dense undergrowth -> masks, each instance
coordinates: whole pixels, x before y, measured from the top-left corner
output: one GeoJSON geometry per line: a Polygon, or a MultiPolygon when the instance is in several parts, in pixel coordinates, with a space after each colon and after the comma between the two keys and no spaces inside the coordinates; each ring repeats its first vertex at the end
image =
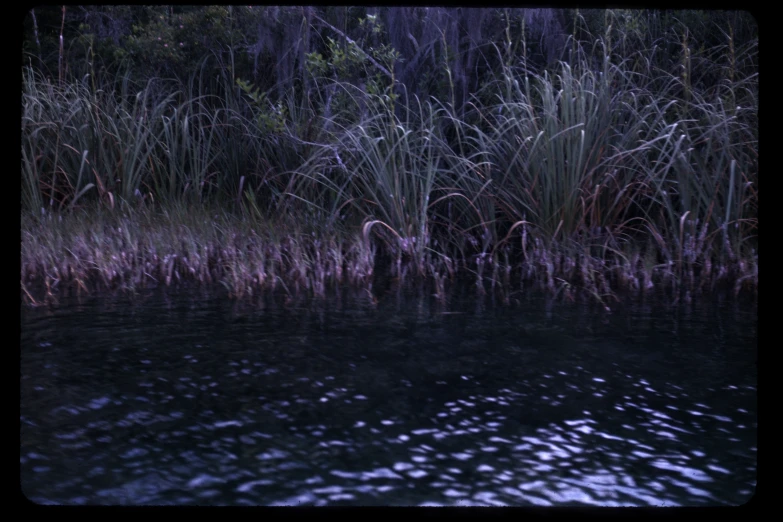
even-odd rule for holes
{"type": "Polygon", "coordinates": [[[362,89],[312,68],[308,96],[295,87],[276,103],[207,59],[187,83],[154,78],[139,86],[127,75],[96,74],[57,83],[28,66],[23,75],[22,154],[22,294],[32,304],[55,296],[57,289],[133,288],[191,280],[222,285],[238,298],[275,286],[322,295],[342,283],[368,287],[381,266],[388,277],[426,278],[439,296],[455,278],[468,275],[480,290],[528,283],[569,299],[581,291],[603,303],[626,291],[642,293],[661,286],[688,296],[721,288],[754,294],[758,285],[758,83],[756,42],[735,48],[731,33],[725,33],[725,45],[693,55],[685,32],[678,56],[661,56],[658,43],[619,56],[608,33],[590,44],[572,40],[570,56],[549,70],[534,72],[508,54],[502,42],[484,51],[497,54],[498,69],[466,105],[457,108],[454,100],[419,99],[391,80],[387,89],[362,89]]]}

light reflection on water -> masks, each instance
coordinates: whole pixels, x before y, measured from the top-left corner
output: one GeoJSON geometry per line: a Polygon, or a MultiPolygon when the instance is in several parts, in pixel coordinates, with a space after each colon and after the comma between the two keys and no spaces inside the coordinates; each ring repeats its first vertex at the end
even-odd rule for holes
{"type": "Polygon", "coordinates": [[[166,305],[153,298],[139,306],[108,306],[99,301],[52,312],[24,312],[22,329],[21,460],[23,490],[35,502],[82,504],[375,505],[595,505],[606,506],[739,504],[753,495],[756,469],[755,332],[738,318],[710,312],[675,318],[647,311],[613,315],[609,322],[567,307],[547,321],[540,309],[467,311],[458,315],[442,315],[412,306],[372,311],[358,305],[290,311],[268,307],[257,314],[227,312],[224,302],[180,299],[166,305]]]}

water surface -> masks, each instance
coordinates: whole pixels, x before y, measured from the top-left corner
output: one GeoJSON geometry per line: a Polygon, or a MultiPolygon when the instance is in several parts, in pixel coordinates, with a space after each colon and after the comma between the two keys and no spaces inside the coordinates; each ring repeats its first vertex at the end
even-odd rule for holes
{"type": "Polygon", "coordinates": [[[21,331],[21,482],[24,493],[36,503],[78,504],[357,505],[581,505],[617,506],[742,504],[753,495],[756,478],[756,310],[733,303],[696,303],[686,307],[622,306],[608,315],[582,305],[554,305],[535,298],[513,307],[493,307],[465,298],[440,307],[425,297],[387,297],[374,307],[360,298],[282,306],[270,300],[248,307],[194,293],[155,293],[135,299],[113,298],[62,301],[56,309],[23,309],[21,331]]]}

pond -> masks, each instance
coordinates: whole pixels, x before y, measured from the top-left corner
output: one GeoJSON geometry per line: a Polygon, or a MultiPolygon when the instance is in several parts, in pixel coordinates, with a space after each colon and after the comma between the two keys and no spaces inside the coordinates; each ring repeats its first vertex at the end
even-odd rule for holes
{"type": "Polygon", "coordinates": [[[628,304],[608,313],[584,304],[556,304],[534,296],[514,306],[496,306],[467,297],[454,297],[446,307],[426,297],[398,294],[375,303],[349,295],[320,302],[283,303],[270,296],[247,306],[199,293],[158,291],[131,298],[112,297],[64,300],[55,308],[23,308],[21,317],[20,454],[22,490],[31,501],[48,504],[175,505],[511,505],[686,506],[742,504],[754,495],[756,479],[757,423],[756,391],[757,305],[714,301],[675,306],[628,304]]]}

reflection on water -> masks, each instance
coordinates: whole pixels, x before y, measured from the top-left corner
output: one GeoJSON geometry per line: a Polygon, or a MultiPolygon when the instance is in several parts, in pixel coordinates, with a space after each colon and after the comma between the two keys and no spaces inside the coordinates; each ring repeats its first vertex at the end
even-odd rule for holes
{"type": "Polygon", "coordinates": [[[55,311],[23,310],[21,357],[21,463],[23,491],[35,502],[77,504],[353,505],[706,505],[743,503],[753,495],[756,478],[756,312],[726,305],[663,312],[652,307],[630,306],[608,316],[575,305],[550,308],[535,300],[511,310],[454,303],[447,314],[424,299],[406,298],[371,308],[352,300],[286,309],[269,304],[237,312],[231,303],[185,295],[171,297],[155,294],[139,304],[109,299],[63,305],[55,311]]]}

